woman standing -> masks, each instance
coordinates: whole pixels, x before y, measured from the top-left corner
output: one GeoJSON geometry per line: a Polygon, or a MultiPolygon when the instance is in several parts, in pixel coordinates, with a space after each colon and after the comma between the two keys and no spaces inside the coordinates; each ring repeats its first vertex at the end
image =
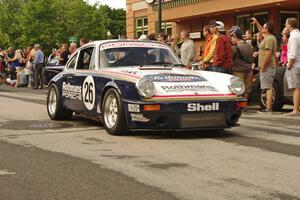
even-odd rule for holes
{"type": "Polygon", "coordinates": [[[15,55],[14,58],[8,60],[12,63],[12,67],[16,69],[20,67],[23,61],[23,59],[22,54],[20,49],[19,49],[15,51],[15,55]]]}
{"type": "Polygon", "coordinates": [[[289,33],[286,30],[285,28],[282,33],[282,44],[280,58],[280,63],[282,66],[286,66],[288,62],[288,45],[287,45],[289,37],[289,33]]]}
{"type": "Polygon", "coordinates": [[[33,74],[33,67],[32,62],[34,58],[34,52],[33,50],[30,46],[26,48],[26,58],[25,56],[26,62],[25,69],[25,73],[28,78],[28,87],[31,88],[33,87],[33,79],[34,81],[33,74]]]}

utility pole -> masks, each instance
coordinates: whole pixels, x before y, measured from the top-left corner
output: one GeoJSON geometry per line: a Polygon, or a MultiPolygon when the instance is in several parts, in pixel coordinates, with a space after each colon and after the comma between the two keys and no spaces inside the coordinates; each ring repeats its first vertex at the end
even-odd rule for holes
{"type": "MultiPolygon", "coordinates": [[[[155,25],[156,31],[156,35],[157,35],[161,32],[162,28],[162,6],[163,0],[158,0],[158,15],[157,14],[158,18],[155,25]]],[[[152,5],[154,5],[157,1],[157,0],[145,0],[147,4],[152,5]]]]}
{"type": "Polygon", "coordinates": [[[161,24],[162,26],[162,0],[158,0],[158,19],[157,32],[158,34],[161,33],[162,28],[161,24]]]}

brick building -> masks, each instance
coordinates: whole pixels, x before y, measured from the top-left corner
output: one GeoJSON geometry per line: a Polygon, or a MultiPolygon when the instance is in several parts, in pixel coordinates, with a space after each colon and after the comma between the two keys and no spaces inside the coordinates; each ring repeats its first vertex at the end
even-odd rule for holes
{"type": "MultiPolygon", "coordinates": [[[[249,22],[251,17],[255,17],[262,23],[269,21],[274,22],[276,34],[280,32],[283,28],[286,18],[292,16],[299,19],[300,7],[300,0],[164,0],[163,5],[162,16],[163,22],[162,26],[164,31],[169,34],[177,34],[183,29],[190,31],[198,46],[201,44],[201,37],[199,33],[202,29],[211,19],[215,19],[223,21],[227,29],[234,25],[240,26],[243,31],[250,29],[256,30],[249,22]]],[[[157,3],[151,4],[147,4],[145,0],[127,0],[127,12],[126,16],[127,30],[127,34],[128,38],[135,38],[143,34],[155,33],[155,30],[158,13],[158,7],[157,3]]]]}

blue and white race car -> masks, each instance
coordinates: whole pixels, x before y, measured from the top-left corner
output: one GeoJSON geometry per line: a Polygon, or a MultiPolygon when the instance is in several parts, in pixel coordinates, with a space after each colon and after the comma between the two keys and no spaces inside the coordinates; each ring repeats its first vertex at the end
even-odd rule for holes
{"type": "Polygon", "coordinates": [[[115,135],[121,135],[134,130],[184,130],[217,129],[229,128],[235,126],[247,101],[240,97],[244,91],[244,84],[239,78],[226,74],[203,71],[195,71],[186,69],[179,59],[167,45],[151,41],[111,40],[109,41],[98,41],[87,44],[79,49],[70,59],[62,72],[57,75],[50,81],[47,99],[47,108],[49,117],[53,120],[66,120],[71,118],[74,113],[80,113],[101,118],[104,126],[109,133],[115,135]]]}

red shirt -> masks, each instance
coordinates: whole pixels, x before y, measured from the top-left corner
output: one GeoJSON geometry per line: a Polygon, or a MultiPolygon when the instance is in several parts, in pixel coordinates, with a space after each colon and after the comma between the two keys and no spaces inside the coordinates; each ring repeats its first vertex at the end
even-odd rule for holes
{"type": "Polygon", "coordinates": [[[217,40],[216,47],[215,51],[214,56],[213,66],[218,67],[218,66],[223,67],[224,67],[227,69],[231,69],[233,64],[232,57],[231,41],[229,37],[225,35],[219,35],[217,40]]]}

